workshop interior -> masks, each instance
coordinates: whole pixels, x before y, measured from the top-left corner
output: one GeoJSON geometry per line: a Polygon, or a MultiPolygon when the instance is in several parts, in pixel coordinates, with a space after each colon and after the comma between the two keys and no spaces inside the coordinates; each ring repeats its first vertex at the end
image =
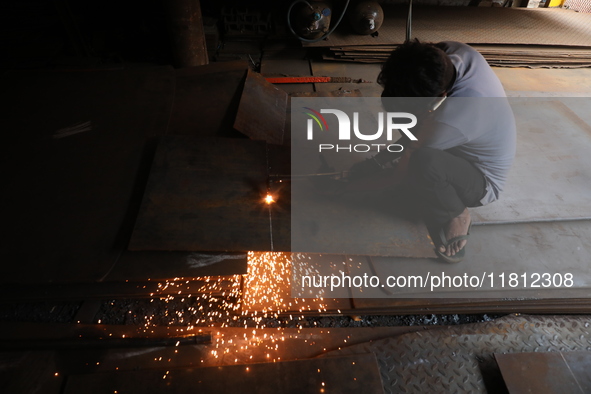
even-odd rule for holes
{"type": "MultiPolygon", "coordinates": [[[[8,1],[0,5],[2,104],[2,268],[0,295],[0,392],[14,394],[271,393],[591,393],[591,79],[591,0],[249,0],[47,1],[8,1]],[[516,154],[501,198],[489,205],[471,209],[472,220],[463,261],[452,265],[437,258],[437,238],[423,220],[414,217],[402,191],[374,200],[374,194],[348,195],[333,192],[352,185],[348,170],[355,161],[373,160],[371,151],[355,150],[344,165],[333,152],[300,156],[305,127],[318,138],[334,133],[336,117],[325,109],[334,102],[379,103],[384,89],[377,78],[393,50],[412,40],[428,43],[457,40],[480,53],[499,79],[516,120],[516,154]],[[371,278],[394,278],[398,286],[375,286],[371,278]]],[[[453,97],[427,101],[430,114],[451,103],[453,97]]],[[[496,106],[490,103],[482,111],[494,119],[496,106]]]]}

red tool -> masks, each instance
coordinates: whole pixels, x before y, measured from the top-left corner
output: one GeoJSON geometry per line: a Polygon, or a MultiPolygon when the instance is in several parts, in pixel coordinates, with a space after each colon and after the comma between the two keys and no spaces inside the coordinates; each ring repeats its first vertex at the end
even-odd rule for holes
{"type": "Polygon", "coordinates": [[[324,76],[320,77],[311,76],[303,77],[291,77],[285,76],[283,77],[264,77],[268,82],[276,84],[287,83],[368,83],[368,81],[361,79],[357,79],[355,80],[349,77],[328,77],[324,76]]]}

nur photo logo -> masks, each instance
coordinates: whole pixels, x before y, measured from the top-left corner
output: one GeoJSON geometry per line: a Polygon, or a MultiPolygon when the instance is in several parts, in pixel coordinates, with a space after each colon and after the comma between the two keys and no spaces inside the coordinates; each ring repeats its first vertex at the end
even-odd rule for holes
{"type": "MultiPolygon", "coordinates": [[[[417,125],[417,120],[416,116],[407,112],[377,112],[377,131],[368,130],[367,124],[361,125],[359,112],[352,112],[352,122],[349,115],[344,111],[337,109],[321,109],[318,111],[308,107],[302,107],[307,111],[303,112],[308,116],[306,127],[307,140],[311,141],[314,140],[315,129],[324,133],[329,131],[329,126],[327,121],[323,114],[335,115],[338,125],[338,129],[334,137],[339,141],[350,141],[354,138],[363,141],[376,141],[382,138],[385,132],[387,142],[399,137],[394,135],[394,130],[399,131],[408,137],[411,141],[417,141],[417,139],[410,129],[417,125]]],[[[318,146],[318,152],[329,151],[342,152],[368,152],[373,149],[377,149],[378,153],[381,149],[386,149],[391,152],[400,152],[404,148],[399,144],[386,144],[382,143],[364,144],[340,144],[320,143],[318,146]]]]}

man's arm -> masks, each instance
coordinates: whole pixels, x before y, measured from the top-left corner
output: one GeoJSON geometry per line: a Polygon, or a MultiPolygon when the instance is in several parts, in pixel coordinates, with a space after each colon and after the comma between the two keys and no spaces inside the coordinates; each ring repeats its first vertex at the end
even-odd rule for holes
{"type": "Polygon", "coordinates": [[[348,173],[348,178],[353,181],[373,175],[387,167],[387,164],[398,160],[404,153],[407,147],[411,141],[407,137],[402,137],[394,143],[402,146],[401,152],[391,152],[387,150],[382,150],[372,157],[354,164],[350,169],[348,173]]]}

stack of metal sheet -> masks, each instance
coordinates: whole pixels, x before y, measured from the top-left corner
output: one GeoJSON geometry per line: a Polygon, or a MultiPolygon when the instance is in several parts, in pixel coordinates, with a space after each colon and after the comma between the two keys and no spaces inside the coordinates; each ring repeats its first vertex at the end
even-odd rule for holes
{"type": "MultiPolygon", "coordinates": [[[[464,42],[472,45],[484,55],[491,65],[513,67],[545,67],[568,68],[591,67],[591,14],[584,14],[562,9],[529,9],[462,7],[428,7],[414,10],[412,31],[413,37],[425,42],[454,41],[464,42]]],[[[385,8],[386,19],[377,36],[366,36],[352,35],[343,30],[336,31],[326,40],[305,45],[326,48],[323,58],[327,60],[348,61],[367,63],[380,63],[386,60],[393,49],[404,42],[405,38],[404,10],[399,8],[385,8]]]]}
{"type": "MultiPolygon", "coordinates": [[[[556,68],[572,68],[591,67],[591,48],[552,47],[540,45],[473,45],[485,58],[491,66],[504,67],[556,68]]],[[[330,47],[323,55],[323,60],[345,61],[363,63],[382,63],[386,61],[390,54],[397,46],[393,45],[379,45],[375,46],[350,46],[330,47]]]]}

